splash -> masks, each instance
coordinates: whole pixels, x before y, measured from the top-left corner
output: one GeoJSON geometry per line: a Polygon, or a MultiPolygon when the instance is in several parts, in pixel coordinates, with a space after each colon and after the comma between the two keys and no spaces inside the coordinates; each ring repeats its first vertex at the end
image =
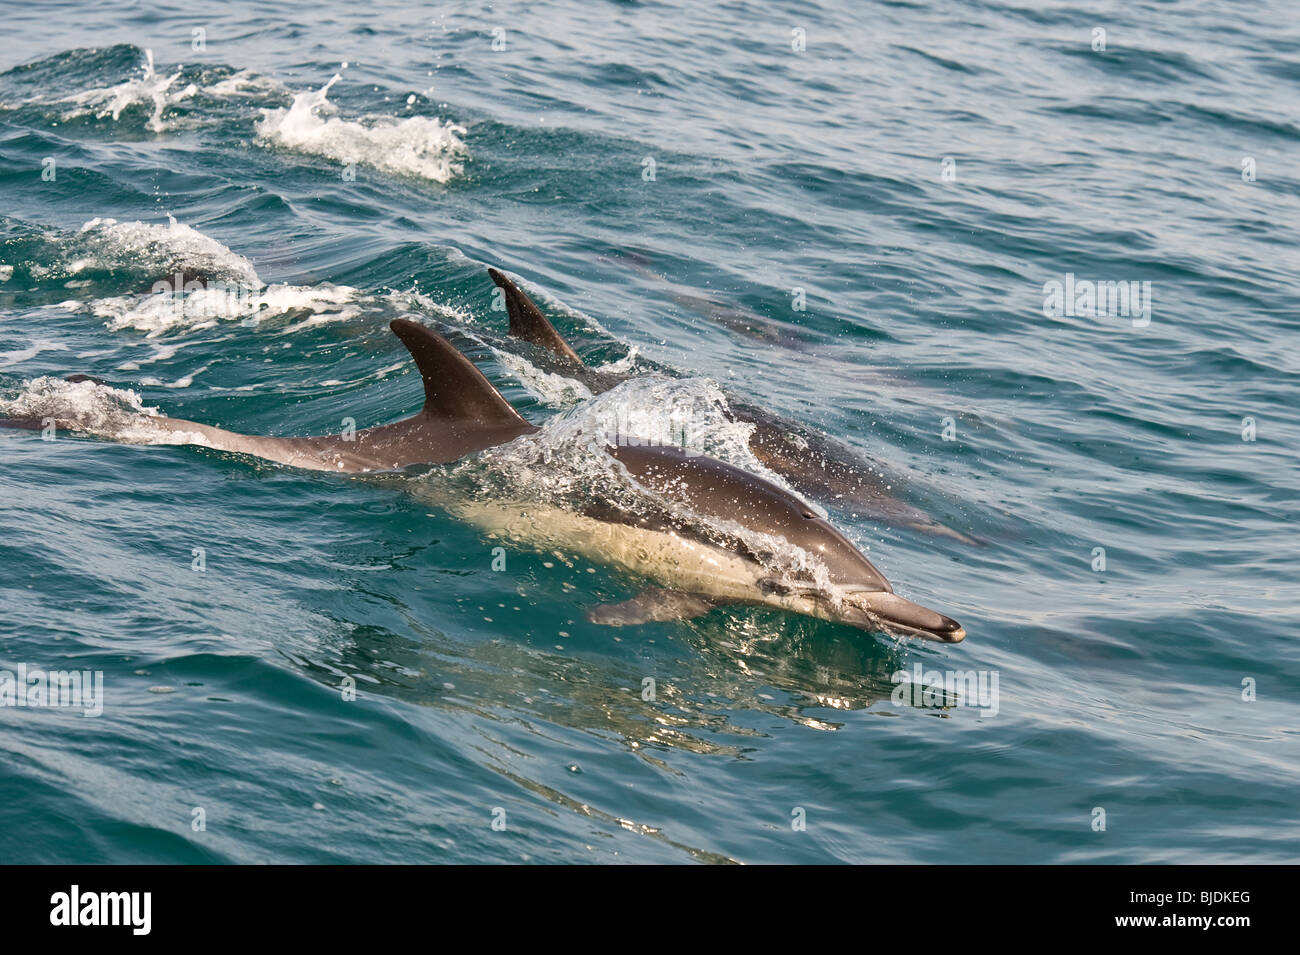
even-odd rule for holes
{"type": "Polygon", "coordinates": [[[242,97],[262,96],[268,94],[287,94],[287,90],[279,80],[258,74],[246,69],[238,70],[223,78],[201,87],[201,93],[220,99],[242,97]]]}
{"type": "Polygon", "coordinates": [[[432,499],[456,501],[453,512],[468,514],[504,514],[509,518],[488,524],[533,547],[562,555],[578,544],[565,523],[544,516],[553,509],[580,515],[609,510],[635,520],[645,518],[691,529],[690,536],[714,542],[729,553],[747,556],[762,566],[766,576],[826,592],[833,590],[824,561],[783,539],[718,515],[697,512],[675,497],[639,483],[606,449],[612,444],[677,446],[715,457],[781,485],[781,479],[767,471],[750,453],[748,439],[752,426],[731,419],[724,396],[715,383],[705,379],[634,378],[549,419],[537,432],[485,451],[448,468],[435,470],[415,478],[424,494],[432,499]]]}
{"type": "Polygon", "coordinates": [[[539,369],[525,358],[503,349],[492,347],[492,351],[499,363],[521,383],[527,391],[543,405],[553,408],[568,408],[592,397],[591,391],[579,381],[539,369]]]}
{"type": "Polygon", "coordinates": [[[636,345],[630,345],[624,357],[597,367],[596,370],[601,373],[611,375],[632,375],[640,371],[639,350],[636,345]]]}
{"type": "Polygon", "coordinates": [[[259,288],[263,283],[249,260],[235,253],[222,243],[169,216],[167,225],[139,222],[120,222],[111,218],[94,218],[82,226],[75,240],[69,242],[64,257],[63,267],[68,275],[95,268],[113,268],[125,266],[161,277],[182,269],[202,272],[205,276],[259,288]]]}
{"type": "MultiPolygon", "coordinates": [[[[285,331],[295,332],[314,325],[354,318],[361,313],[358,290],[352,287],[331,285],[301,286],[278,284],[258,288],[232,283],[210,282],[208,286],[178,291],[168,282],[162,289],[145,296],[118,296],[99,299],[90,304],[90,310],[113,330],[129,329],[146,332],[147,339],[178,329],[196,330],[235,320],[257,323],[287,316],[302,318],[285,331]]],[[[80,301],[63,302],[64,308],[77,309],[85,307],[80,301]]]]}
{"type": "Polygon", "coordinates": [[[171,76],[161,76],[155,70],[153,51],[145,50],[145,63],[141,66],[142,75],[111,87],[88,90],[68,96],[62,101],[74,103],[78,107],[64,116],[65,120],[91,114],[100,119],[111,117],[116,122],[124,110],[138,102],[151,105],[151,114],[146,126],[152,132],[162,132],[167,128],[162,116],[165,109],[195,94],[199,89],[192,83],[173,91],[173,87],[182,75],[183,67],[179,66],[171,76]]]}
{"type": "Polygon", "coordinates": [[[445,183],[463,171],[458,159],[466,154],[464,143],[459,137],[465,133],[465,128],[434,118],[414,116],[402,119],[380,116],[366,116],[357,121],[338,118],[338,107],[329,101],[328,92],[342,77],[337,73],[321,90],[296,93],[289,108],[265,109],[257,127],[257,138],[265,143],[333,160],[346,165],[365,165],[389,173],[445,183]]]}
{"type": "Polygon", "coordinates": [[[631,491],[626,470],[604,450],[611,444],[639,443],[644,445],[685,447],[774,479],[753,456],[747,443],[751,425],[730,419],[725,398],[716,384],[705,379],[646,378],[632,379],[550,418],[537,432],[485,451],[452,469],[472,486],[470,494],[575,506],[593,500],[622,505],[642,492],[631,491]]]}
{"type": "Polygon", "coordinates": [[[0,417],[28,419],[77,432],[127,443],[146,444],[206,444],[206,438],[196,433],[169,430],[161,425],[162,419],[157,408],[144,406],[141,396],[133,390],[119,389],[89,381],[72,382],[47,376],[30,380],[13,399],[0,400],[0,417]]]}
{"type": "Polygon", "coordinates": [[[392,307],[403,311],[402,317],[409,317],[419,320],[419,315],[411,316],[405,312],[429,313],[458,324],[467,326],[475,324],[475,320],[471,312],[463,308],[440,302],[417,290],[388,290],[383,294],[392,307]]]}

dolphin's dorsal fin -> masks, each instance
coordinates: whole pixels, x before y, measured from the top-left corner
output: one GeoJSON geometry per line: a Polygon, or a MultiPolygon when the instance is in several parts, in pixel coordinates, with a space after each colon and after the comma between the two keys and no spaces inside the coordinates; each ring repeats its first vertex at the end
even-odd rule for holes
{"type": "Polygon", "coordinates": [[[427,327],[407,319],[395,319],[389,326],[408,349],[422,376],[426,399],[421,415],[449,421],[471,422],[485,426],[527,425],[523,418],[483,375],[473,363],[441,336],[427,327]]]}
{"type": "Polygon", "coordinates": [[[509,318],[509,334],[544,348],[558,356],[579,365],[583,364],[581,359],[527,295],[497,269],[489,267],[488,272],[495,284],[503,290],[509,318]]]}

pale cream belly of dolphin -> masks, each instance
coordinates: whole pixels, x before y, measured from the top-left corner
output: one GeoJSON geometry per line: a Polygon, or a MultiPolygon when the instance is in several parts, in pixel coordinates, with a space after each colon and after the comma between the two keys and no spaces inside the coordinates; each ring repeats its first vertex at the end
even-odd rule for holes
{"type": "Polygon", "coordinates": [[[576,556],[654,581],[664,588],[711,597],[721,602],[758,603],[828,619],[824,602],[799,594],[765,593],[759,582],[773,575],[758,563],[723,549],[673,533],[608,522],[547,505],[495,502],[442,502],[443,509],[486,534],[564,556],[576,556]]]}

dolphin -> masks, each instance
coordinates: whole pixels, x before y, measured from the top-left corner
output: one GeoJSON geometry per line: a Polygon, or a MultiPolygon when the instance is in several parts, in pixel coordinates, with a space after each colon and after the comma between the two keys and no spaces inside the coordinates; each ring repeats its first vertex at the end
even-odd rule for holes
{"type": "MultiPolygon", "coordinates": [[[[692,451],[671,447],[623,445],[594,451],[610,455],[631,479],[663,503],[645,509],[593,504],[572,508],[466,494],[437,502],[449,513],[488,534],[506,537],[539,550],[564,549],[644,579],[653,585],[631,601],[590,609],[592,622],[616,626],[694,617],[726,604],[765,605],[873,631],[887,631],[950,643],[960,642],[966,633],[954,620],[896,595],[890,583],[847,538],[794,494],[754,474],[692,451]],[[775,570],[756,550],[755,541],[786,540],[814,560],[793,571],[775,570]]],[[[184,419],[153,415],[133,423],[129,435],[99,428],[100,436],[196,445],[243,454],[298,468],[345,473],[385,472],[410,466],[450,463],[540,430],[524,419],[466,356],[433,330],[404,318],[389,325],[409,351],[422,377],[425,404],[417,414],[396,422],[338,435],[275,437],[248,435],[184,419]]],[[[96,423],[56,417],[56,427],[96,433],[96,423]]],[[[40,429],[43,419],[30,417],[0,419],[0,425],[40,429]]]]}
{"type": "MultiPolygon", "coordinates": [[[[806,496],[857,508],[888,523],[978,546],[978,541],[939,522],[891,493],[890,486],[900,481],[838,441],[751,404],[729,398],[727,412],[732,419],[755,425],[748,444],[756,458],[806,496]]],[[[632,376],[628,373],[615,373],[589,368],[525,292],[498,269],[487,268],[492,281],[502,290],[509,320],[509,334],[537,346],[549,359],[550,369],[580,381],[594,393],[604,392],[632,376]]]]}
{"type": "MultiPolygon", "coordinates": [[[[614,258],[644,277],[660,285],[677,304],[704,317],[729,330],[764,343],[796,351],[808,351],[812,343],[802,337],[800,329],[787,323],[766,318],[751,309],[726,303],[706,291],[670,281],[666,276],[653,270],[646,256],[627,250],[613,253],[614,258]]],[[[609,257],[602,256],[601,261],[611,261],[609,257]]]]}

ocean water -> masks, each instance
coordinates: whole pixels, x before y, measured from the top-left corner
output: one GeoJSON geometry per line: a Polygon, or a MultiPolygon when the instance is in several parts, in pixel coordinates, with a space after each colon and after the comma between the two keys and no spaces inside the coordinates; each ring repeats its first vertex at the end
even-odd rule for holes
{"type": "MultiPolygon", "coordinates": [[[[0,73],[0,390],[6,412],[70,406],[128,423],[148,409],[256,434],[312,434],[400,419],[420,406],[419,378],[387,323],[404,315],[446,331],[550,441],[599,414],[625,415],[653,431],[675,401],[696,404],[716,453],[747,463],[718,403],[741,400],[824,431],[898,476],[898,495],[979,544],[877,523],[828,500],[817,501],[905,595],[959,619],[968,639],[943,647],[755,608],[726,607],[691,621],[611,629],[586,622],[589,608],[634,595],[638,582],[571,556],[507,549],[440,510],[427,473],[365,478],[303,472],[203,449],[0,431],[0,669],[101,672],[103,709],[0,706],[0,862],[1288,862],[1300,853],[1300,601],[1296,562],[1300,293],[1300,24],[1290,3],[802,3],[276,4],[241,0],[198,13],[181,4],[5,3],[0,73]],[[647,373],[599,397],[506,337],[486,266],[514,273],[589,361],[647,373]],[[157,277],[197,269],[252,291],[234,299],[194,292],[185,310],[149,291],[157,277]],[[921,694],[898,679],[976,673],[978,690],[921,694]],[[1090,281],[1133,293],[1129,315],[1077,298],[1090,281]]],[[[472,461],[460,477],[491,483],[502,463],[472,461]]]]}

